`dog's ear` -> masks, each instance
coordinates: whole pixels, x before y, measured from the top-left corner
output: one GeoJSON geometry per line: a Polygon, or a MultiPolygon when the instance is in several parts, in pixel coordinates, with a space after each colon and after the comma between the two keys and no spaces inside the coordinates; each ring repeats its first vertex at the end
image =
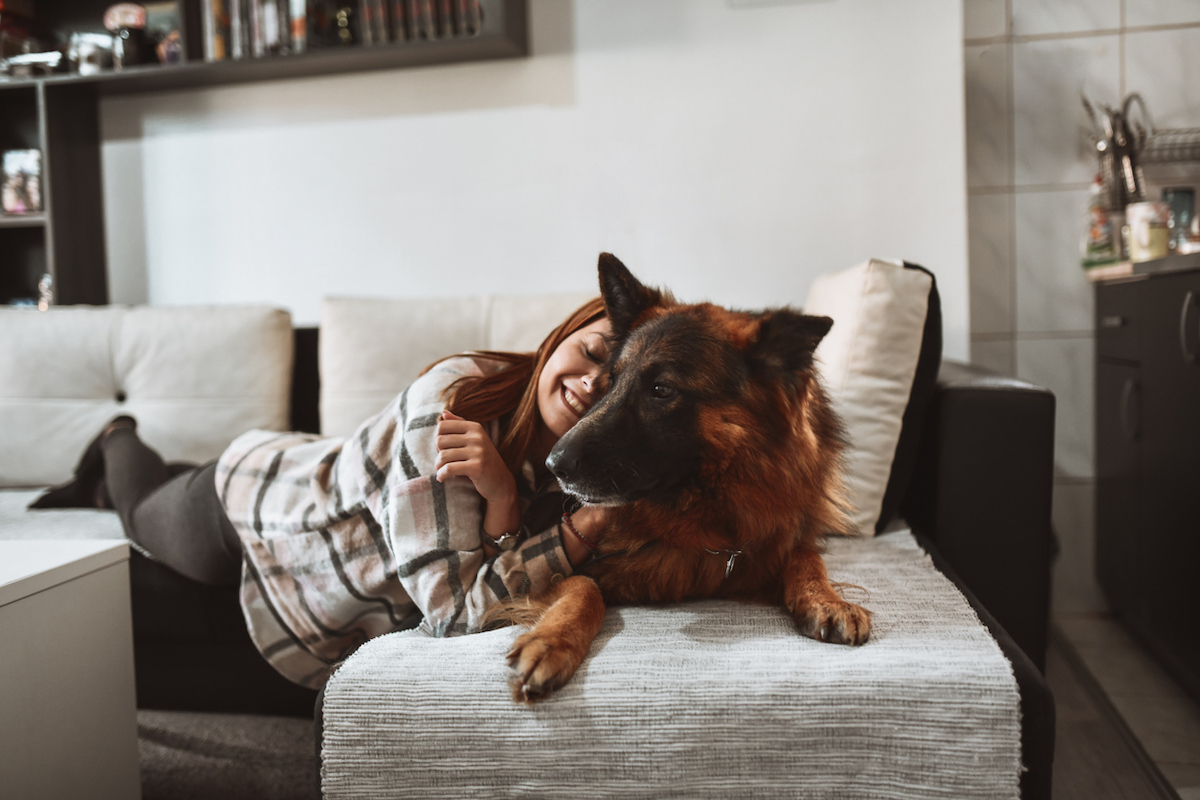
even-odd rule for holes
{"type": "Polygon", "coordinates": [[[752,362],[768,370],[794,373],[811,369],[815,349],[834,324],[830,317],[806,315],[789,309],[774,309],[763,312],[757,336],[750,345],[746,354],[752,362]]]}
{"type": "Polygon", "coordinates": [[[600,253],[598,267],[600,289],[614,334],[619,339],[623,339],[630,331],[640,316],[647,310],[662,303],[664,299],[662,292],[645,286],[635,278],[625,265],[610,253],[600,253]]]}

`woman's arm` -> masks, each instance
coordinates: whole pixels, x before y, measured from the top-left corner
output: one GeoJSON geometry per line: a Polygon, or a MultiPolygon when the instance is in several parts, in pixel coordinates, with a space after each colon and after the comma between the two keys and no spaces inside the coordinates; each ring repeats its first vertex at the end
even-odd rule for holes
{"type": "Polygon", "coordinates": [[[482,525],[485,535],[483,543],[491,556],[498,552],[491,541],[518,531],[520,523],[519,503],[516,480],[508,469],[483,425],[460,417],[447,410],[442,412],[437,429],[437,455],[435,463],[437,481],[444,482],[452,477],[468,477],[485,502],[485,511],[482,525]]]}
{"type": "Polygon", "coordinates": [[[372,517],[379,522],[395,562],[395,574],[408,597],[418,606],[425,619],[423,627],[436,635],[464,634],[481,629],[485,612],[500,599],[545,590],[557,575],[570,575],[573,570],[557,525],[526,538],[516,549],[497,554],[485,551],[480,536],[488,512],[507,507],[510,516],[501,523],[516,526],[516,499],[510,503],[488,488],[492,498],[486,501],[468,474],[451,474],[470,465],[448,468],[443,481],[438,479],[439,470],[470,458],[438,461],[438,429],[443,420],[442,390],[474,365],[466,359],[450,359],[421,377],[393,407],[390,431],[370,429],[347,444],[355,453],[345,459],[348,466],[364,458],[364,499],[372,517]]]}
{"type": "Polygon", "coordinates": [[[573,567],[578,567],[591,556],[591,548],[598,544],[603,535],[607,517],[607,511],[604,507],[585,506],[570,515],[570,523],[574,528],[574,532],[564,523],[563,546],[573,567]]]}

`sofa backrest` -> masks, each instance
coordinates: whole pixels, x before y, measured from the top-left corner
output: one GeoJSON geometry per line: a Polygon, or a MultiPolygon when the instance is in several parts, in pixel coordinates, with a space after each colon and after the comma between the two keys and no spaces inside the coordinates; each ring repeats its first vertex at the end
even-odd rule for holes
{"type": "Polygon", "coordinates": [[[39,486],[68,480],[85,446],[113,416],[125,413],[136,417],[142,438],[170,461],[203,462],[217,457],[236,436],[251,428],[287,429],[294,342],[289,313],[265,307],[75,307],[54,308],[45,312],[21,309],[0,309],[0,486],[39,486]]]}
{"type": "MultiPolygon", "coordinates": [[[[924,416],[934,386],[941,348],[940,309],[934,277],[927,271],[914,265],[871,259],[853,268],[821,276],[812,287],[804,310],[833,317],[836,325],[815,352],[834,402],[847,425],[847,447],[844,454],[847,499],[853,533],[870,536],[893,519],[909,482],[924,416]]],[[[468,350],[533,350],[551,329],[588,298],[587,293],[434,299],[326,299],[319,334],[320,386],[320,433],[346,437],[417,378],[423,368],[441,357],[468,350]]]]}
{"type": "Polygon", "coordinates": [[[323,436],[348,436],[362,422],[381,410],[398,394],[414,381],[425,367],[442,357],[469,350],[531,351],[574,310],[596,295],[585,293],[423,299],[328,298],[323,302],[319,344],[320,376],[320,426],[323,436]]]}

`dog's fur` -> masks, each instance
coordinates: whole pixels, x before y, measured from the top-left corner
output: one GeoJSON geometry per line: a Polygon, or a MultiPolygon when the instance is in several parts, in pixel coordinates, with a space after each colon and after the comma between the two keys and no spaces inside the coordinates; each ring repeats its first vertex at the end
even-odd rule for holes
{"type": "Polygon", "coordinates": [[[730,598],[786,606],[804,636],[854,646],[868,640],[871,613],[841,598],[828,579],[819,548],[824,534],[846,531],[840,479],[841,427],[812,366],[813,352],[833,321],[784,308],[755,313],[736,312],[710,304],[680,305],[667,293],[643,286],[615,256],[600,255],[600,285],[615,337],[607,366],[610,390],[555,447],[546,463],[567,491],[587,504],[611,507],[596,558],[543,594],[497,608],[491,616],[532,625],[509,652],[515,699],[528,703],[566,683],[581,662],[604,621],[605,603],[673,602],[702,597],[730,598]]]}

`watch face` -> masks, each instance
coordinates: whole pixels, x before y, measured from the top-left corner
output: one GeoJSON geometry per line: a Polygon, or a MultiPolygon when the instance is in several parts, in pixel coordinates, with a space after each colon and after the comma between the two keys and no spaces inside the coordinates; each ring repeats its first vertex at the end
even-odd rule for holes
{"type": "Polygon", "coordinates": [[[529,531],[523,523],[515,532],[507,532],[498,537],[494,538],[485,532],[483,533],[490,541],[493,546],[502,551],[509,551],[515,549],[529,531]]]}
{"type": "Polygon", "coordinates": [[[500,537],[492,539],[489,535],[492,545],[499,550],[504,551],[512,550],[517,545],[519,537],[515,534],[511,533],[504,533],[500,537]]]}

